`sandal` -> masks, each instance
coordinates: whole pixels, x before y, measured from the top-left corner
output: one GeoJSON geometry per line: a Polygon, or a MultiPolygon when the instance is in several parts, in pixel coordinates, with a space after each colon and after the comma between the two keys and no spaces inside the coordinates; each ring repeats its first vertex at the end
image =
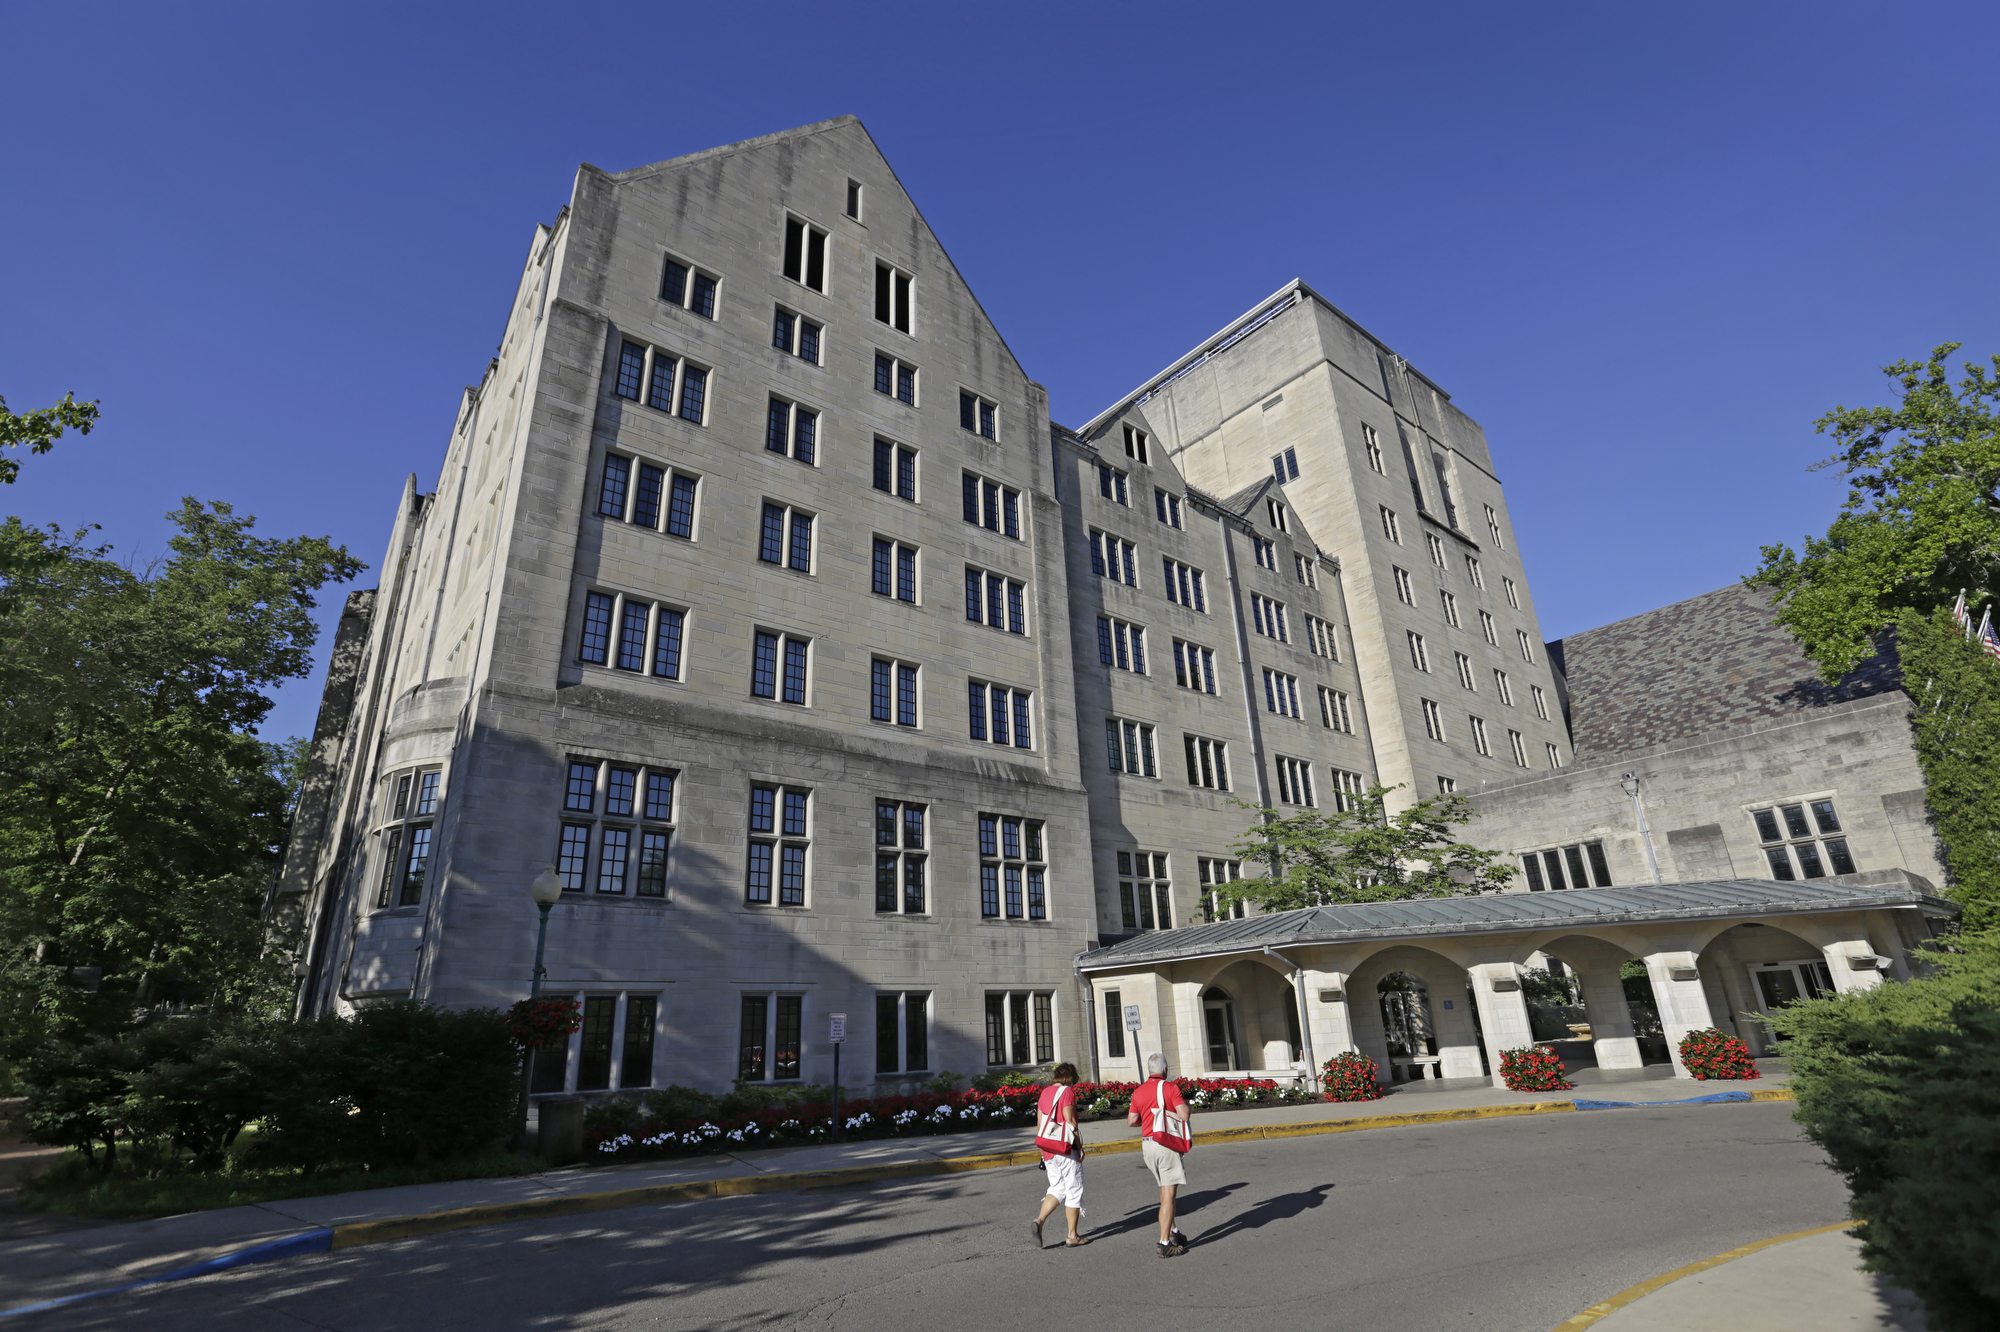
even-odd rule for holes
{"type": "Polygon", "coordinates": [[[1091,1237],[1078,1236],[1078,1237],[1065,1239],[1064,1244],[1065,1247],[1081,1247],[1091,1243],[1091,1237]]]}
{"type": "Polygon", "coordinates": [[[1043,1222],[1038,1220],[1031,1223],[1034,1242],[1035,1246],[1038,1250],[1046,1247],[1043,1238],[1043,1222]]]}

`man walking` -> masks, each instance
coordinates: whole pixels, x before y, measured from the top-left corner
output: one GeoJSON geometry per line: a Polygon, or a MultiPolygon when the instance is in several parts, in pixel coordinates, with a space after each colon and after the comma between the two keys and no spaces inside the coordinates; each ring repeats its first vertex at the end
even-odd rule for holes
{"type": "Polygon", "coordinates": [[[1188,1241],[1175,1225],[1175,1207],[1178,1187],[1186,1182],[1182,1157],[1192,1146],[1187,1107],[1178,1087],[1166,1079],[1167,1063],[1163,1053],[1154,1053],[1147,1058],[1147,1080],[1133,1095],[1127,1114],[1128,1125],[1140,1128],[1142,1136],[1142,1162],[1159,1187],[1159,1256],[1166,1258],[1184,1254],[1188,1241]]]}

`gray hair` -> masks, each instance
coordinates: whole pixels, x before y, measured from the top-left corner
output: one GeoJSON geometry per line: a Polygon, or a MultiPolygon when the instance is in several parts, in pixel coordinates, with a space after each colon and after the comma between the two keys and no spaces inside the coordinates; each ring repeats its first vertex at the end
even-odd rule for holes
{"type": "Polygon", "coordinates": [[[1148,1077],[1159,1076],[1164,1076],[1168,1070],[1168,1063],[1163,1053],[1156,1052],[1148,1056],[1146,1063],[1146,1069],[1148,1077]]]}

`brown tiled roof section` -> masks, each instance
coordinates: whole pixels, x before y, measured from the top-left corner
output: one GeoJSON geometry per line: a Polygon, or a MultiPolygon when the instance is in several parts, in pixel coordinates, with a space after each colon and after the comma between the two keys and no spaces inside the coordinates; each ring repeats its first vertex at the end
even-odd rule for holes
{"type": "Polygon", "coordinates": [[[1606,757],[1672,741],[1740,727],[1898,688],[1900,679],[1893,645],[1888,645],[1836,686],[1822,683],[1790,634],[1773,622],[1768,592],[1738,584],[1550,643],[1551,655],[1566,677],[1572,734],[1579,759],[1606,757]]]}

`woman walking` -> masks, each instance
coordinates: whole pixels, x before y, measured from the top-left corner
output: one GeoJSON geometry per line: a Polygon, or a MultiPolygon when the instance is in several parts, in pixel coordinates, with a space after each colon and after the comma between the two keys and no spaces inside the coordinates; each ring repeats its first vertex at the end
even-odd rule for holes
{"type": "Polygon", "coordinates": [[[1036,1248],[1043,1248],[1043,1226],[1058,1206],[1064,1207],[1067,1226],[1066,1247],[1079,1247],[1090,1242],[1077,1231],[1083,1212],[1083,1154],[1077,1125],[1074,1088],[1080,1078],[1074,1063],[1064,1062],[1052,1069],[1054,1083],[1042,1091],[1038,1104],[1036,1146],[1041,1149],[1048,1189],[1032,1228],[1036,1248]]]}

